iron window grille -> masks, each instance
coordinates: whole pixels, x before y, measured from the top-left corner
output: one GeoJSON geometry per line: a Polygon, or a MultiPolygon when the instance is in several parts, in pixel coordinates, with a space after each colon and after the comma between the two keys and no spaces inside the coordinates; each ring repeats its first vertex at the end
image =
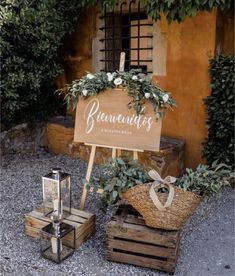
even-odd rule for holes
{"type": "Polygon", "coordinates": [[[149,69],[152,62],[152,42],[153,34],[146,32],[146,28],[154,26],[149,21],[146,12],[141,9],[140,1],[135,1],[133,0],[128,3],[125,1],[120,4],[120,10],[115,12],[114,8],[111,12],[105,7],[104,13],[100,18],[104,23],[100,30],[104,32],[104,37],[99,40],[103,45],[100,51],[103,52],[103,57],[101,60],[103,67],[102,71],[114,71],[119,69],[120,52],[126,52],[125,69],[126,70],[141,68],[144,73],[153,73],[149,69]],[[133,5],[137,5],[137,9],[132,9],[133,5]],[[151,51],[150,59],[148,54],[151,51]]]}

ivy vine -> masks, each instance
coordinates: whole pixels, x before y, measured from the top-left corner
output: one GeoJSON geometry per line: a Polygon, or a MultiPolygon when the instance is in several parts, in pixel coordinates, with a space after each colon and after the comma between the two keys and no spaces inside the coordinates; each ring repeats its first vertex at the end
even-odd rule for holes
{"type": "MultiPolygon", "coordinates": [[[[157,20],[161,18],[161,12],[165,15],[169,22],[176,21],[180,22],[184,21],[186,17],[191,17],[196,15],[200,11],[206,11],[210,12],[215,6],[221,10],[226,10],[234,8],[234,2],[231,0],[143,0],[140,2],[143,2],[148,15],[154,20],[157,20]]],[[[117,0],[99,0],[98,2],[102,6],[109,5],[107,6],[112,6],[121,1],[117,0]]],[[[96,0],[84,0],[80,2],[82,2],[83,6],[94,4],[98,3],[97,2],[96,0]]]]}

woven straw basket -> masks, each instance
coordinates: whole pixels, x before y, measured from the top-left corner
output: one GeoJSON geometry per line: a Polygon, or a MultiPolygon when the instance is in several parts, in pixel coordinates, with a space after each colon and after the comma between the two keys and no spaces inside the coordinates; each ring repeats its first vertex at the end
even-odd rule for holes
{"type": "Polygon", "coordinates": [[[169,230],[176,230],[181,229],[188,219],[193,213],[202,200],[202,197],[198,196],[190,191],[185,191],[173,185],[167,183],[155,184],[151,183],[134,186],[134,187],[128,190],[122,195],[124,199],[127,199],[130,204],[142,215],[145,221],[146,225],[151,227],[164,229],[169,230]],[[166,188],[169,192],[159,192],[156,190],[162,187],[166,188]]]}

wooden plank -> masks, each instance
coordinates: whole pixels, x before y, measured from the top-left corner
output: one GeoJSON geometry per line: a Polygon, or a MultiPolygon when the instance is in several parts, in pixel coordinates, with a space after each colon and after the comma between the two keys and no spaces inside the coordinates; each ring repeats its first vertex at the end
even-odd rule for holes
{"type": "Polygon", "coordinates": [[[28,225],[25,225],[25,234],[28,236],[38,239],[40,238],[40,230],[41,230],[40,228],[36,228],[28,225]]]}
{"type": "Polygon", "coordinates": [[[112,236],[122,238],[128,239],[136,241],[144,241],[148,240],[149,243],[174,248],[176,247],[177,241],[176,237],[171,237],[159,234],[155,231],[151,231],[145,232],[145,227],[144,227],[140,225],[131,225],[123,222],[123,226],[121,228],[114,225],[113,222],[109,222],[107,228],[107,232],[108,236],[112,236]]]}
{"type": "Polygon", "coordinates": [[[75,222],[81,224],[82,224],[88,220],[86,219],[75,215],[71,215],[69,216],[64,220],[72,221],[70,222],[75,222]]]}
{"type": "MultiPolygon", "coordinates": [[[[76,238],[75,245],[76,249],[92,235],[95,233],[95,227],[94,225],[90,225],[82,229],[82,232],[81,230],[78,236],[76,233],[76,238]]],[[[65,237],[64,238],[63,240],[65,244],[69,246],[73,246],[73,233],[71,233],[65,237]]]]}
{"type": "Polygon", "coordinates": [[[52,221],[46,220],[42,220],[44,219],[34,217],[30,215],[26,215],[25,218],[25,224],[32,227],[40,229],[45,226],[49,224],[52,221]]]}
{"type": "MultiPolygon", "coordinates": [[[[120,149],[118,150],[132,151],[143,152],[145,151],[141,149],[129,148],[122,147],[120,146],[121,147],[117,146],[113,147],[101,144],[96,144],[95,143],[96,147],[100,147],[105,148],[113,149],[113,148],[117,150],[120,149]]],[[[83,143],[86,145],[91,146],[95,144],[89,143],[83,143]]],[[[78,141],[77,143],[79,143],[78,141]]],[[[76,145],[76,142],[75,143],[76,145]]]]}
{"type": "MultiPolygon", "coordinates": [[[[96,145],[93,144],[91,150],[88,166],[86,176],[86,181],[89,182],[90,180],[91,175],[94,162],[95,155],[96,149],[96,145]]],[[[84,209],[87,196],[87,190],[85,186],[85,184],[84,184],[82,196],[80,205],[80,209],[82,210],[84,209]]]]}
{"type": "MultiPolygon", "coordinates": [[[[125,220],[126,223],[137,224],[137,225],[141,225],[145,226],[146,225],[143,219],[140,219],[133,216],[128,215],[125,220]]],[[[114,215],[112,218],[112,221],[118,221],[118,217],[119,217],[118,215],[114,215]]]]}
{"type": "Polygon", "coordinates": [[[157,259],[153,259],[141,256],[133,255],[127,253],[115,252],[110,252],[108,251],[106,256],[107,260],[112,261],[124,263],[141,266],[144,267],[158,269],[164,271],[170,272],[174,272],[175,264],[174,262],[162,261],[157,259]]]}
{"type": "MultiPolygon", "coordinates": [[[[79,216],[83,218],[91,218],[89,217],[93,216],[93,214],[89,212],[85,211],[72,208],[71,209],[71,215],[75,215],[79,216]]],[[[34,211],[38,212],[42,214],[42,216],[44,216],[43,212],[43,208],[44,208],[42,204],[38,206],[33,209],[33,211],[34,211]]],[[[65,207],[65,211],[68,210],[65,206],[64,209],[65,207]]]]}
{"type": "Polygon", "coordinates": [[[116,239],[108,239],[108,247],[110,250],[113,249],[117,249],[124,250],[129,252],[140,253],[152,256],[157,256],[167,258],[175,258],[175,248],[168,248],[162,247],[155,245],[151,245],[132,241],[128,241],[116,239]]]}
{"type": "Polygon", "coordinates": [[[133,158],[134,160],[138,160],[138,152],[137,151],[133,151],[133,158]]]}

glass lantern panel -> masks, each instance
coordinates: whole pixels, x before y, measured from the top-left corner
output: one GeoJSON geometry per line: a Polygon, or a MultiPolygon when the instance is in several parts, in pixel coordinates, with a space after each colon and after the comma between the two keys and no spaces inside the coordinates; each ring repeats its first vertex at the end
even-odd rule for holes
{"type": "Polygon", "coordinates": [[[72,212],[71,211],[71,201],[70,182],[70,177],[66,177],[68,178],[63,179],[60,184],[61,189],[61,193],[62,207],[63,212],[68,213],[72,212]]]}
{"type": "Polygon", "coordinates": [[[44,213],[51,213],[54,209],[54,204],[55,200],[58,200],[59,192],[58,194],[59,183],[56,181],[51,179],[45,178],[43,178],[43,197],[44,213]]]}
{"type": "Polygon", "coordinates": [[[75,228],[67,225],[63,223],[63,227],[66,232],[64,235],[58,236],[53,235],[53,229],[51,225],[50,224],[44,232],[42,229],[41,236],[41,252],[42,256],[54,262],[59,263],[71,255],[72,255],[75,249],[75,228]],[[69,227],[69,230],[64,228],[69,227]]]}

